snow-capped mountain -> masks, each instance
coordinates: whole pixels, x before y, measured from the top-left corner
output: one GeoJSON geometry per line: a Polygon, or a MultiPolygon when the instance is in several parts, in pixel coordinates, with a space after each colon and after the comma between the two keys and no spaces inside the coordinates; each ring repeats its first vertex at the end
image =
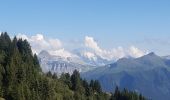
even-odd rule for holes
{"type": "Polygon", "coordinates": [[[114,62],[114,60],[111,60],[105,59],[98,55],[96,53],[89,50],[83,50],[85,49],[82,50],[78,49],[73,51],[79,58],[80,59],[85,63],[89,65],[96,66],[103,66],[114,62]]]}
{"type": "Polygon", "coordinates": [[[94,68],[96,68],[96,66],[89,65],[84,62],[83,60],[79,59],[79,57],[64,57],[52,55],[47,52],[47,51],[44,50],[40,52],[38,56],[43,73],[44,72],[45,72],[51,71],[53,73],[57,73],[59,75],[62,73],[69,73],[71,74],[75,69],[79,71],[80,72],[85,72],[94,68]]]}

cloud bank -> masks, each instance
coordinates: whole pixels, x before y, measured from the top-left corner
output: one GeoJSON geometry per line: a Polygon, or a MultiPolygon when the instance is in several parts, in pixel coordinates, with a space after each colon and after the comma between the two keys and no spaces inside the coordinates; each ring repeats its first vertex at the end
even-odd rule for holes
{"type": "Polygon", "coordinates": [[[86,36],[85,39],[85,46],[88,48],[92,49],[96,55],[98,55],[102,58],[109,60],[113,59],[117,59],[128,56],[135,57],[135,58],[143,56],[145,54],[147,53],[143,51],[134,46],[131,46],[127,49],[120,46],[116,48],[112,48],[111,50],[107,50],[103,49],[100,47],[99,46],[97,42],[95,41],[93,37],[86,36]]]}
{"type": "MultiPolygon", "coordinates": [[[[103,59],[110,60],[118,60],[120,58],[128,56],[134,57],[136,58],[142,56],[146,54],[146,52],[134,46],[133,45],[128,48],[124,48],[120,46],[116,48],[113,48],[109,50],[104,49],[100,47],[98,43],[97,43],[93,37],[87,36],[84,39],[83,48],[85,48],[85,50],[79,51],[83,56],[88,58],[91,59],[96,60],[98,56],[99,57],[103,59]]],[[[65,49],[63,46],[63,42],[58,39],[54,38],[46,38],[41,34],[37,34],[33,36],[28,36],[24,34],[18,34],[17,37],[20,38],[25,39],[29,41],[31,45],[33,53],[37,53],[37,54],[43,50],[45,50],[49,52],[50,54],[63,57],[73,57],[77,56],[77,55],[70,51],[65,49]]],[[[74,47],[76,48],[72,48],[72,49],[76,49],[79,47],[74,47]]]]}
{"type": "Polygon", "coordinates": [[[28,41],[30,44],[32,48],[33,53],[39,54],[37,53],[39,53],[43,50],[45,50],[49,52],[50,54],[63,57],[71,57],[72,55],[71,53],[67,51],[62,47],[62,43],[59,39],[45,38],[44,37],[42,34],[37,34],[33,36],[30,36],[30,37],[24,34],[18,34],[17,37],[20,38],[28,40],[28,41]]]}

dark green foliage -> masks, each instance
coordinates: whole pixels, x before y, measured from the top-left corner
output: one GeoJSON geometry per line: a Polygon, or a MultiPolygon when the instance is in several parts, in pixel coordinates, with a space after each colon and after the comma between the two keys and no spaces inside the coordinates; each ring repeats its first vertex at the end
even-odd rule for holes
{"type": "Polygon", "coordinates": [[[98,80],[91,80],[90,82],[90,86],[93,92],[98,92],[98,93],[102,92],[102,90],[100,84],[98,80]]]}
{"type": "Polygon", "coordinates": [[[99,93],[102,92],[101,87],[99,81],[95,80],[94,82],[94,86],[93,87],[95,91],[99,93]]]}
{"type": "Polygon", "coordinates": [[[72,88],[74,91],[78,91],[80,88],[81,83],[80,79],[80,75],[78,71],[76,70],[75,70],[72,75],[71,77],[72,87],[72,88]]]}
{"type": "MultiPolygon", "coordinates": [[[[69,73],[67,73],[63,74],[65,73],[61,74],[60,79],[63,83],[64,81],[64,85],[65,83],[69,88],[70,90],[72,87],[71,77],[69,73]]],[[[54,75],[53,76],[54,78],[54,75]]]]}
{"type": "Polygon", "coordinates": [[[85,89],[85,95],[88,96],[92,95],[92,90],[89,85],[87,81],[85,80],[83,80],[83,86],[85,89]]]}
{"type": "Polygon", "coordinates": [[[122,91],[121,92],[117,86],[113,95],[112,93],[110,100],[146,100],[146,98],[142,96],[142,95],[135,92],[131,92],[125,89],[122,91]]]}
{"type": "Polygon", "coordinates": [[[41,70],[37,56],[32,54],[31,47],[27,41],[26,40],[18,39],[15,36],[13,40],[10,39],[10,38],[6,32],[1,34],[0,39],[0,97],[2,97],[7,100],[110,100],[144,100],[144,97],[141,95],[137,95],[136,93],[127,91],[127,90],[120,92],[117,87],[114,95],[110,96],[110,95],[103,92],[99,83],[97,80],[92,80],[89,84],[86,80],[82,80],[78,71],[75,70],[71,76],[67,73],[60,76],[60,78],[55,74],[53,74],[49,72],[45,74],[41,72],[41,70]]]}

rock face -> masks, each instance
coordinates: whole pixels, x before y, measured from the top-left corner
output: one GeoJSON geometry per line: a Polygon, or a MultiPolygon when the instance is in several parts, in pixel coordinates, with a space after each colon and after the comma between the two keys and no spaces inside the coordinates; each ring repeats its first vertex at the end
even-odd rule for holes
{"type": "Polygon", "coordinates": [[[158,56],[153,53],[151,53],[149,54],[139,58],[133,59],[135,58],[123,58],[114,63],[108,65],[104,67],[98,68],[95,69],[84,73],[82,73],[82,77],[88,79],[97,79],[101,82],[103,90],[108,91],[113,91],[116,85],[118,85],[121,89],[126,88],[130,90],[133,90],[138,91],[147,97],[152,99],[155,100],[169,100],[170,98],[170,60],[158,56]]]}
{"type": "Polygon", "coordinates": [[[75,69],[79,71],[80,72],[85,72],[94,68],[95,68],[95,66],[91,66],[86,64],[79,60],[71,58],[72,57],[62,58],[64,57],[50,55],[47,51],[44,51],[40,52],[38,56],[42,70],[46,73],[46,72],[51,71],[53,73],[57,73],[59,75],[63,73],[68,73],[72,74],[72,73],[75,69]]]}

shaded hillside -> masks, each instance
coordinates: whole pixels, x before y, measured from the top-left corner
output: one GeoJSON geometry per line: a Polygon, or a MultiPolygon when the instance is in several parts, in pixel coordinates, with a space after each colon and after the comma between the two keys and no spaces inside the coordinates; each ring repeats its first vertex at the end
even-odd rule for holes
{"type": "Polygon", "coordinates": [[[135,58],[123,58],[119,60],[115,63],[108,65],[104,67],[93,70],[86,73],[83,73],[82,76],[87,79],[96,79],[100,81],[102,88],[106,91],[113,91],[113,89],[109,87],[115,87],[117,84],[121,89],[126,88],[130,90],[139,92],[146,96],[147,97],[151,98],[154,100],[161,100],[161,99],[165,100],[169,100],[170,96],[170,71],[169,60],[163,58],[158,56],[153,53],[150,53],[150,54],[142,56],[142,57],[134,59],[135,58]]]}

